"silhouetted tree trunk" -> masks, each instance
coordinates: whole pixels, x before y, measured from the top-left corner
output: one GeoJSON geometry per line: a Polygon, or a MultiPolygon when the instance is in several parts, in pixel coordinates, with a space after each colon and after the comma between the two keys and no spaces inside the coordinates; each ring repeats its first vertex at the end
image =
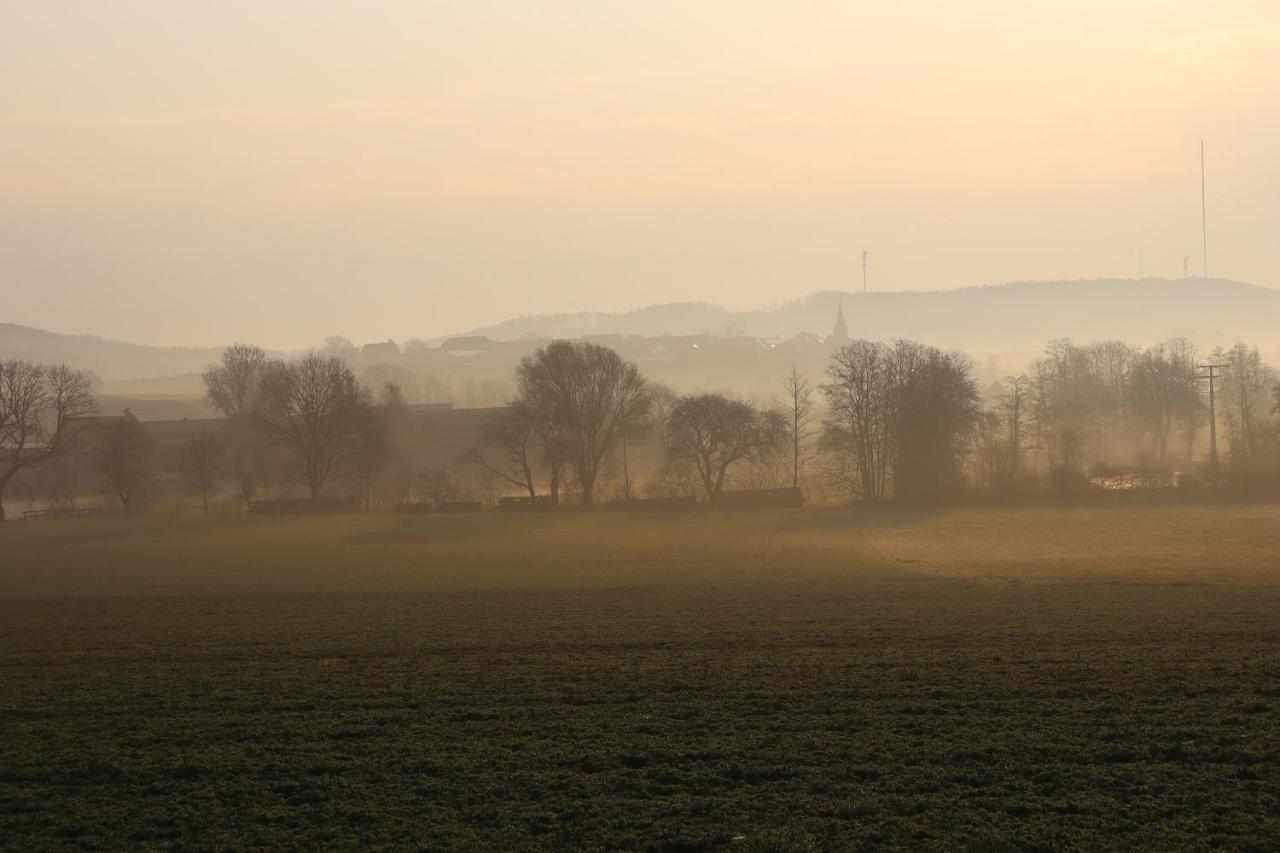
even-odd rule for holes
{"type": "Polygon", "coordinates": [[[107,421],[101,428],[99,443],[95,451],[97,469],[105,476],[109,486],[118,498],[126,516],[133,516],[145,498],[150,482],[150,470],[149,457],[153,442],[147,431],[127,409],[124,416],[107,421]]]}
{"type": "Polygon", "coordinates": [[[784,380],[784,388],[790,410],[791,436],[793,455],[792,488],[800,488],[801,473],[805,458],[804,448],[808,438],[813,409],[812,386],[808,379],[793,362],[784,380]]]}
{"type": "Polygon", "coordinates": [[[222,453],[222,447],[217,438],[209,434],[207,429],[202,427],[198,432],[188,436],[183,449],[182,464],[182,478],[189,491],[201,500],[204,517],[209,515],[209,500],[216,490],[216,472],[222,453]]]}

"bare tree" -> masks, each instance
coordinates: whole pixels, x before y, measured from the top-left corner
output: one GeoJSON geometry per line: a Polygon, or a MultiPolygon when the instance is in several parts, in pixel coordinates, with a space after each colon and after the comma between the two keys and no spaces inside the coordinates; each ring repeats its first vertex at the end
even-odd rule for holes
{"type": "Polygon", "coordinates": [[[254,420],[273,441],[289,448],[295,455],[299,479],[307,485],[311,499],[317,499],[325,485],[354,451],[357,437],[367,414],[368,402],[362,395],[352,372],[338,356],[312,353],[295,362],[270,361],[263,367],[254,420]]]}
{"type": "Polygon", "coordinates": [[[555,341],[522,360],[516,371],[517,400],[531,409],[559,448],[561,444],[581,490],[583,506],[593,504],[595,486],[603,461],[618,448],[625,435],[635,427],[636,420],[648,412],[651,400],[646,383],[635,364],[625,360],[609,348],[583,341],[555,341]]]}
{"type": "Polygon", "coordinates": [[[827,370],[828,381],[820,386],[827,402],[827,416],[824,427],[823,444],[831,453],[852,461],[840,467],[842,478],[863,501],[880,501],[886,499],[894,451],[889,422],[891,405],[887,350],[882,344],[859,340],[842,347],[834,353],[827,370]]]}
{"type": "Polygon", "coordinates": [[[559,508],[562,488],[565,484],[569,458],[572,451],[566,432],[557,422],[540,418],[536,418],[533,427],[539,438],[542,461],[547,470],[549,497],[553,508],[559,508]]]}
{"type": "Polygon", "coordinates": [[[197,431],[188,435],[183,447],[180,472],[183,482],[190,494],[200,499],[205,517],[209,515],[209,500],[216,492],[216,477],[223,450],[221,443],[206,427],[202,427],[197,431]]]}
{"type": "Polygon", "coordinates": [[[1106,372],[1110,377],[1111,391],[1105,391],[1108,382],[1099,371],[1099,360],[1091,349],[1066,339],[1056,339],[1047,345],[1044,356],[1032,365],[1032,415],[1038,444],[1049,458],[1051,467],[1057,464],[1052,460],[1062,458],[1066,449],[1058,446],[1058,442],[1069,435],[1072,443],[1071,454],[1083,457],[1089,453],[1095,460],[1108,455],[1107,423],[1123,414],[1112,410],[1107,401],[1125,401],[1128,394],[1126,386],[1132,369],[1121,360],[1128,357],[1121,348],[1110,353],[1108,360],[1115,362],[1106,372]]]}
{"type": "Polygon", "coordinates": [[[332,335],[325,338],[324,343],[324,347],[329,355],[344,357],[356,351],[356,346],[352,341],[345,337],[340,335],[332,335]]]}
{"type": "Polygon", "coordinates": [[[1147,349],[1138,356],[1133,371],[1133,397],[1135,414],[1147,427],[1152,437],[1153,450],[1161,460],[1167,457],[1169,436],[1175,424],[1186,421],[1189,413],[1198,413],[1203,407],[1194,351],[1188,342],[1179,339],[1147,349]]]}
{"type": "Polygon", "coordinates": [[[1265,428],[1264,418],[1268,405],[1268,391],[1275,382],[1275,371],[1261,359],[1258,349],[1238,342],[1229,351],[1216,351],[1212,361],[1227,364],[1225,381],[1221,393],[1231,450],[1230,463],[1234,475],[1249,467],[1257,454],[1265,428]]]}
{"type": "Polygon", "coordinates": [[[229,420],[248,414],[255,401],[258,384],[266,359],[264,351],[256,346],[237,343],[227,348],[222,355],[221,364],[207,368],[201,375],[206,388],[205,401],[229,420]]]}
{"type": "Polygon", "coordinates": [[[504,412],[485,423],[481,430],[480,440],[463,454],[462,461],[475,466],[528,493],[531,510],[537,493],[535,474],[539,440],[534,413],[531,408],[520,401],[515,401],[504,412]],[[492,463],[486,453],[491,450],[498,453],[498,461],[492,463]]]}
{"type": "Polygon", "coordinates": [[[808,441],[811,436],[811,427],[814,409],[813,398],[813,388],[809,380],[793,362],[783,382],[790,423],[790,435],[792,446],[792,487],[797,489],[800,485],[803,468],[809,457],[808,441]]]}
{"type": "Polygon", "coordinates": [[[831,450],[853,460],[843,468],[854,470],[853,484],[863,500],[878,501],[890,496],[907,501],[935,501],[954,495],[961,482],[961,463],[973,430],[979,420],[978,393],[968,358],[909,341],[898,341],[890,345],[855,340],[834,353],[828,371],[829,382],[821,386],[829,405],[823,443],[831,450]]]}
{"type": "Polygon", "coordinates": [[[96,409],[88,376],[63,365],[45,366],[24,360],[0,361],[0,521],[4,520],[3,494],[19,471],[35,468],[71,452],[78,434],[96,409]]]}
{"type": "Polygon", "coordinates": [[[1003,391],[999,399],[999,410],[1007,441],[1007,471],[1005,476],[1011,480],[1020,477],[1030,410],[1029,400],[1031,381],[1024,373],[1008,378],[1003,384],[1003,391]]]}
{"type": "Polygon", "coordinates": [[[94,453],[96,468],[106,478],[108,486],[119,499],[127,517],[135,514],[147,498],[150,486],[150,456],[153,440],[131,411],[126,410],[122,417],[109,419],[101,426],[98,444],[94,453]]]}
{"type": "Polygon", "coordinates": [[[975,474],[978,485],[989,493],[997,493],[1008,483],[1011,466],[1011,441],[1001,412],[987,411],[977,421],[974,432],[972,468],[975,474]]]}
{"type": "Polygon", "coordinates": [[[642,393],[631,395],[622,401],[619,417],[622,425],[619,444],[621,453],[623,496],[624,500],[631,501],[633,489],[633,479],[629,456],[629,446],[645,440],[659,425],[658,387],[647,384],[642,393]]]}
{"type": "Polygon", "coordinates": [[[436,466],[425,470],[417,475],[417,486],[424,502],[439,510],[443,504],[453,501],[459,500],[462,494],[462,489],[445,466],[436,466]]]}
{"type": "Polygon", "coordinates": [[[359,391],[359,414],[353,434],[350,458],[354,485],[362,504],[366,510],[373,509],[375,493],[383,473],[392,460],[394,453],[392,438],[392,420],[399,416],[404,407],[403,399],[399,387],[391,382],[384,387],[379,403],[375,405],[364,390],[359,391]]]}
{"type": "Polygon", "coordinates": [[[270,499],[274,468],[268,456],[267,437],[257,428],[252,416],[240,416],[226,421],[219,434],[222,451],[222,461],[225,472],[233,479],[246,510],[259,490],[270,499]]]}
{"type": "Polygon", "coordinates": [[[757,460],[768,453],[775,452],[785,440],[788,432],[785,416],[779,411],[761,411],[744,401],[730,399],[720,394],[688,395],[679,399],[670,414],[663,441],[668,459],[679,464],[690,464],[696,469],[708,500],[714,502],[719,498],[730,468],[739,462],[757,460]]]}
{"type": "Polygon", "coordinates": [[[266,361],[265,352],[257,346],[235,343],[224,351],[220,364],[208,368],[202,373],[206,402],[227,419],[220,441],[222,454],[227,467],[234,477],[246,509],[259,488],[268,489],[268,465],[264,443],[261,436],[252,428],[251,418],[252,410],[257,401],[259,384],[266,361]]]}
{"type": "Polygon", "coordinates": [[[945,353],[935,348],[908,341],[896,341],[890,349],[891,389],[894,499],[907,502],[936,502],[956,498],[963,485],[962,464],[969,448],[973,430],[980,416],[979,396],[970,360],[961,353],[945,353]]]}

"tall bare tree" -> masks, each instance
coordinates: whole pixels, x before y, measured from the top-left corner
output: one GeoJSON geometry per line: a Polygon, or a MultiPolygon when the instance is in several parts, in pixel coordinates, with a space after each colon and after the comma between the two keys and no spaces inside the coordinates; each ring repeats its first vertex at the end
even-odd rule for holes
{"type": "Polygon", "coordinates": [[[353,452],[356,437],[366,415],[367,404],[351,371],[340,357],[313,353],[293,362],[269,361],[263,367],[253,418],[272,441],[285,446],[293,452],[300,481],[305,483],[313,500],[319,497],[324,486],[353,452]]]}
{"type": "Polygon", "coordinates": [[[765,454],[776,452],[788,437],[788,428],[785,415],[779,411],[761,411],[744,401],[730,399],[720,394],[701,394],[682,397],[676,403],[669,416],[663,441],[668,460],[680,464],[691,464],[699,474],[707,499],[715,503],[722,491],[730,468],[739,462],[756,460],[765,454]]]}
{"type": "Polygon", "coordinates": [[[88,376],[64,365],[46,366],[23,360],[0,361],[0,521],[5,520],[3,498],[5,490],[20,471],[35,468],[70,453],[80,432],[96,409],[88,376]]]}
{"type": "Polygon", "coordinates": [[[209,512],[209,500],[216,492],[217,486],[216,477],[223,451],[222,442],[203,425],[199,430],[188,435],[183,445],[180,473],[183,482],[190,494],[200,499],[204,514],[207,518],[209,512]]]}
{"type": "Polygon", "coordinates": [[[813,386],[807,377],[793,362],[783,382],[790,425],[790,436],[792,447],[792,487],[797,489],[800,485],[803,468],[809,457],[808,444],[811,434],[811,427],[814,413],[813,386]]]}
{"type": "Polygon", "coordinates": [[[935,348],[908,341],[896,341],[890,350],[893,445],[893,486],[895,500],[910,502],[934,502],[955,499],[963,485],[962,464],[970,445],[970,438],[980,416],[979,395],[969,358],[959,353],[945,353],[935,348]]]}
{"type": "Polygon", "coordinates": [[[517,400],[530,408],[548,432],[554,433],[556,446],[562,444],[580,489],[584,507],[593,505],[595,485],[603,463],[619,446],[624,437],[649,410],[651,400],[646,383],[635,364],[624,360],[613,349],[582,341],[555,341],[522,360],[516,371],[517,400]]]}
{"type": "Polygon", "coordinates": [[[201,374],[206,388],[205,399],[209,405],[229,419],[247,415],[255,401],[258,383],[266,360],[265,352],[257,346],[237,343],[227,348],[223,353],[220,364],[208,368],[201,374]]]}
{"type": "Polygon", "coordinates": [[[1133,410],[1138,419],[1151,434],[1153,450],[1160,459],[1167,458],[1169,436],[1175,424],[1186,421],[1189,413],[1198,413],[1203,407],[1194,350],[1186,340],[1179,339],[1144,350],[1137,358],[1134,367],[1132,385],[1133,410]]]}
{"type": "Polygon", "coordinates": [[[375,405],[369,395],[364,390],[359,391],[360,416],[357,421],[352,441],[351,456],[353,480],[362,504],[366,510],[373,509],[376,491],[384,471],[391,462],[394,452],[392,432],[392,420],[402,415],[405,404],[399,386],[389,382],[383,389],[379,402],[375,405]]]}
{"type": "Polygon", "coordinates": [[[262,436],[254,430],[251,421],[252,408],[256,404],[259,384],[266,361],[265,352],[257,346],[235,343],[224,351],[220,364],[208,367],[202,374],[206,402],[228,420],[220,436],[222,454],[227,468],[233,474],[246,508],[260,488],[268,491],[268,462],[262,436]]]}
{"type": "Polygon", "coordinates": [[[1244,473],[1250,469],[1259,453],[1266,430],[1265,415],[1269,406],[1269,391],[1276,381],[1276,371],[1262,359],[1256,346],[1237,343],[1228,351],[1216,350],[1213,357],[1214,362],[1227,364],[1221,395],[1222,409],[1227,423],[1230,446],[1230,464],[1233,477],[1244,473]]]}
{"type": "Polygon", "coordinates": [[[1030,410],[1029,400],[1031,381],[1024,373],[1007,378],[1003,384],[1003,391],[998,400],[999,410],[1007,442],[1007,478],[1015,479],[1021,475],[1023,453],[1026,446],[1026,436],[1030,410]]]}
{"type": "Polygon", "coordinates": [[[122,417],[108,419],[102,424],[94,454],[95,467],[104,475],[109,487],[119,500],[126,516],[133,516],[147,498],[151,483],[150,454],[154,441],[130,410],[126,410],[122,417]]]}
{"type": "Polygon", "coordinates": [[[864,501],[876,502],[887,499],[895,448],[889,421],[892,408],[887,349],[884,345],[859,339],[834,352],[827,370],[828,381],[820,386],[827,403],[827,415],[824,426],[823,443],[826,449],[849,462],[848,483],[852,491],[864,501]]]}

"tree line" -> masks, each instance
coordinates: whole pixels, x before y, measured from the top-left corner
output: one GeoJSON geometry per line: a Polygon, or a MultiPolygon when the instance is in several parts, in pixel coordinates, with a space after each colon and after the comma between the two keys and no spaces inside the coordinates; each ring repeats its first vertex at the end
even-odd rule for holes
{"type": "Polygon", "coordinates": [[[1212,475],[1201,465],[1209,416],[1202,362],[1226,365],[1215,396],[1226,482],[1237,485],[1260,481],[1280,486],[1280,377],[1246,344],[1202,354],[1182,338],[1143,348],[1113,341],[1084,345],[1054,340],[1027,371],[980,389],[969,357],[911,341],[853,341],[833,353],[824,375],[815,382],[794,367],[781,381],[781,400],[759,402],[708,393],[680,395],[643,380],[637,368],[604,348],[581,342],[556,342],[526,358],[516,371],[516,397],[507,414],[492,425],[470,458],[534,498],[541,471],[546,473],[553,505],[568,472],[585,504],[591,505],[601,466],[612,459],[621,469],[624,498],[632,495],[627,443],[657,439],[664,463],[644,487],[650,494],[697,494],[714,503],[728,484],[779,486],[808,486],[870,502],[938,503],[973,496],[1074,495],[1089,487],[1090,477],[1134,469],[1157,477],[1174,473],[1212,475]]]}
{"type": "MultiPolygon", "coordinates": [[[[717,393],[678,394],[645,378],[638,365],[605,346],[583,341],[553,341],[523,359],[515,369],[510,403],[484,425],[455,466],[415,470],[397,454],[395,436],[410,418],[401,387],[389,380],[376,389],[359,380],[339,353],[318,351],[294,360],[271,359],[257,346],[234,344],[203,375],[207,402],[224,418],[217,430],[197,429],[185,438],[178,476],[204,509],[232,483],[243,503],[301,489],[313,500],[340,490],[365,504],[450,501],[463,494],[462,470],[490,496],[515,491],[535,503],[593,506],[607,486],[610,498],[694,494],[713,504],[729,488],[785,485],[873,502],[937,503],[978,495],[1068,494],[1087,487],[1090,476],[1122,469],[1203,471],[1209,415],[1202,363],[1222,365],[1215,398],[1222,475],[1227,483],[1280,482],[1280,375],[1246,344],[1201,354],[1183,339],[1143,348],[1112,340],[1090,344],[1054,340],[1026,371],[980,389],[968,357],[912,341],[853,341],[834,352],[822,376],[812,378],[795,368],[779,381],[778,399],[748,400],[717,393]],[[640,446],[658,447],[661,463],[641,482],[636,476],[635,451],[640,446]]],[[[0,363],[0,495],[21,472],[47,467],[83,447],[127,513],[146,500],[150,438],[134,418],[96,419],[90,376],[68,368],[13,360],[0,363]],[[81,433],[96,422],[89,441],[81,433]]]]}

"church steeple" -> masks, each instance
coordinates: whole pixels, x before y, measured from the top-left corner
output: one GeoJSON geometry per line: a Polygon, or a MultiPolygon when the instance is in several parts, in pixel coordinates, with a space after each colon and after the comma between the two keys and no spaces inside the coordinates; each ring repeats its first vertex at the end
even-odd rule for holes
{"type": "Polygon", "coordinates": [[[842,304],[839,304],[837,316],[833,331],[832,337],[837,340],[848,340],[849,336],[848,327],[844,318],[842,304]]]}

